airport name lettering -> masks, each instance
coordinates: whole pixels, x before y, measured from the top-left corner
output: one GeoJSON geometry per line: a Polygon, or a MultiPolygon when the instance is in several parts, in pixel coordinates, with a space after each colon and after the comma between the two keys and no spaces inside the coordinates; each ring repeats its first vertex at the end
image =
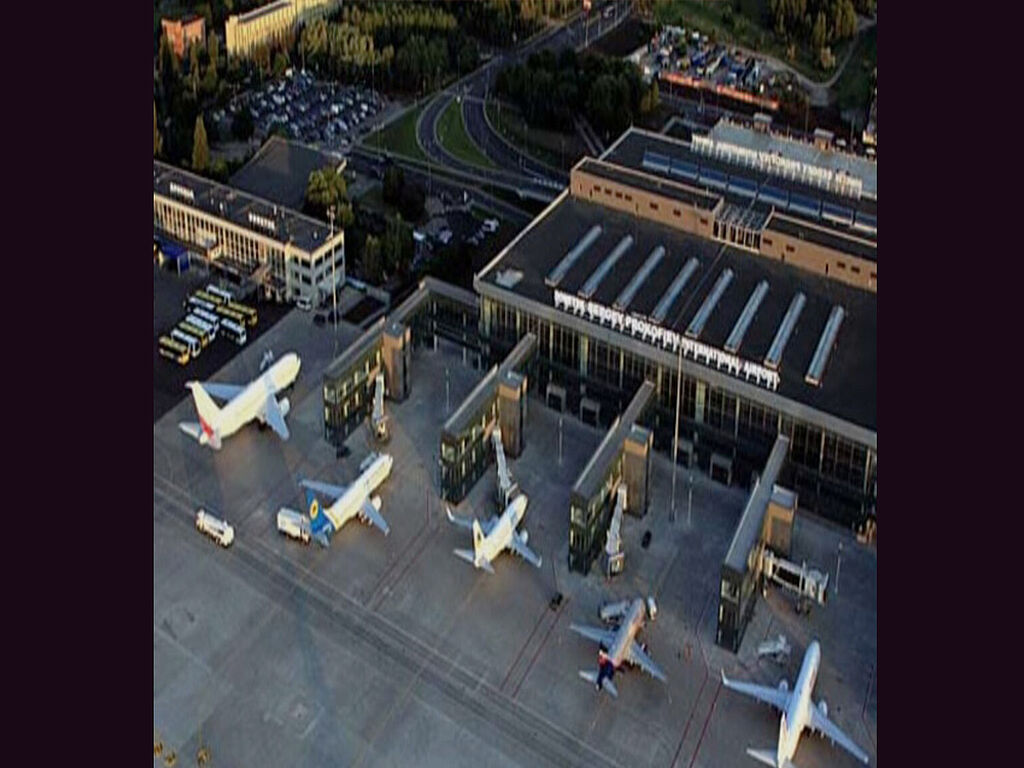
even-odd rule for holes
{"type": "Polygon", "coordinates": [[[733,354],[689,338],[684,335],[638,317],[626,314],[593,301],[589,301],[555,289],[554,300],[556,308],[591,320],[677,353],[681,347],[683,356],[728,372],[774,391],[779,387],[780,375],[758,363],[743,359],[733,354]]]}

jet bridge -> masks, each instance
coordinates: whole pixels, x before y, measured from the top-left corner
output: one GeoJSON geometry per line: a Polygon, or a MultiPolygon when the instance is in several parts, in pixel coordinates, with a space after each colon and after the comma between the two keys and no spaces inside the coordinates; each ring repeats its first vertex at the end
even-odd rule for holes
{"type": "Polygon", "coordinates": [[[380,372],[376,375],[374,391],[373,408],[371,418],[371,423],[374,437],[379,442],[386,442],[389,437],[387,425],[387,419],[384,410],[385,380],[384,373],[380,372]]]}
{"type": "Polygon", "coordinates": [[[620,483],[616,495],[616,501],[608,531],[605,548],[605,575],[610,578],[621,573],[624,569],[624,553],[622,549],[621,529],[622,515],[627,505],[627,488],[624,483],[620,483]]]}
{"type": "Polygon", "coordinates": [[[508,469],[500,427],[495,427],[491,434],[492,443],[494,448],[497,467],[497,476],[496,499],[499,509],[504,510],[520,491],[518,483],[514,482],[508,469]]]}
{"type": "Polygon", "coordinates": [[[797,595],[799,600],[798,605],[807,605],[812,601],[825,606],[829,574],[807,567],[806,561],[799,565],[782,558],[766,548],[761,549],[759,568],[765,582],[770,581],[797,595]]]}

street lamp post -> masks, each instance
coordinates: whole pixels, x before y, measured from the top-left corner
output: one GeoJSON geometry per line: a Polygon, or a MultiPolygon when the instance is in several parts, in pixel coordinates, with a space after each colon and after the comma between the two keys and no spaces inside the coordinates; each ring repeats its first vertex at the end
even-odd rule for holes
{"type": "Polygon", "coordinates": [[[681,368],[682,346],[679,344],[677,359],[677,392],[674,436],[673,447],[672,490],[672,494],[670,512],[670,521],[675,523],[676,517],[675,495],[678,453],[679,423],[679,419],[681,395],[681,368]]]}
{"type": "Polygon", "coordinates": [[[334,329],[336,334],[337,326],[337,313],[336,290],[337,285],[336,278],[336,261],[334,247],[334,226],[335,212],[332,205],[328,210],[328,216],[330,224],[331,257],[332,261],[332,289],[334,329]]]}

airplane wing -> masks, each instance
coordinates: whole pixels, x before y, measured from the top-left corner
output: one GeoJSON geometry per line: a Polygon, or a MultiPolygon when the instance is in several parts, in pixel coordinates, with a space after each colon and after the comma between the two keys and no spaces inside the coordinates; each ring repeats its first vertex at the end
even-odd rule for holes
{"type": "Polygon", "coordinates": [[[629,649],[627,658],[633,664],[638,666],[651,676],[657,678],[663,682],[667,682],[667,678],[661,670],[634,639],[629,649]]]}
{"type": "Polygon", "coordinates": [[[570,629],[587,638],[597,643],[602,644],[608,649],[613,645],[616,632],[600,628],[578,625],[572,622],[570,629]]]}
{"type": "Polygon", "coordinates": [[[345,492],[346,488],[315,481],[303,479],[299,482],[302,486],[335,499],[339,498],[345,492]]]}
{"type": "Polygon", "coordinates": [[[226,401],[230,401],[244,390],[245,387],[231,384],[215,383],[202,383],[201,385],[206,392],[211,396],[218,399],[226,401]]]}
{"type": "MultiPolygon", "coordinates": [[[[472,520],[458,517],[452,514],[450,507],[446,506],[446,514],[449,521],[454,524],[467,530],[472,531],[472,520]]],[[[484,536],[488,536],[493,529],[497,520],[494,516],[487,520],[479,523],[484,536]]]]}
{"type": "Polygon", "coordinates": [[[733,681],[726,678],[723,669],[722,674],[722,682],[726,687],[752,697],[770,705],[781,711],[785,711],[791,694],[790,692],[776,688],[749,683],[733,681]]]}
{"type": "Polygon", "coordinates": [[[817,706],[810,704],[810,719],[809,726],[813,729],[848,751],[864,764],[868,764],[870,757],[862,750],[837,726],[828,719],[826,715],[821,712],[817,706]]]}
{"type": "Polygon", "coordinates": [[[267,422],[272,428],[283,440],[287,440],[290,434],[286,424],[278,402],[276,398],[273,394],[268,394],[265,406],[265,416],[267,422]]]}
{"type": "Polygon", "coordinates": [[[542,562],[541,557],[531,550],[519,534],[513,531],[510,539],[506,546],[506,548],[515,553],[532,564],[536,567],[541,567],[542,562]]]}
{"type": "Polygon", "coordinates": [[[368,499],[364,499],[360,508],[360,514],[371,522],[377,527],[386,535],[389,533],[389,526],[372,503],[368,499]]]}

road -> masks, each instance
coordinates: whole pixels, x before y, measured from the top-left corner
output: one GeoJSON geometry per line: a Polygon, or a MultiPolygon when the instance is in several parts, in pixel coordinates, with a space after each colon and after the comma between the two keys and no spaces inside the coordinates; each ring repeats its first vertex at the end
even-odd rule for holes
{"type": "Polygon", "coordinates": [[[568,181],[567,173],[531,157],[509,143],[493,129],[486,117],[484,106],[498,73],[508,66],[525,62],[530,55],[547,49],[557,53],[570,46],[577,49],[585,47],[616,27],[629,13],[632,0],[614,0],[592,10],[588,17],[578,14],[567,22],[538,34],[513,51],[500,55],[435,96],[421,115],[417,128],[417,138],[422,149],[433,161],[448,167],[508,183],[518,183],[526,189],[542,192],[563,187],[568,181]],[[460,161],[444,150],[437,138],[437,122],[453,98],[459,98],[467,132],[471,139],[500,170],[482,169],[460,161]],[[611,18],[604,18],[605,8],[613,8],[611,18]]]}
{"type": "MultiPolygon", "coordinates": [[[[461,199],[464,191],[468,196],[470,201],[498,215],[502,218],[518,226],[524,226],[532,220],[533,214],[483,191],[476,187],[468,187],[459,181],[446,178],[438,173],[431,173],[399,156],[395,156],[390,160],[403,168],[406,179],[421,185],[430,195],[445,191],[455,199],[461,199]]],[[[349,157],[350,166],[361,173],[376,177],[382,173],[385,161],[371,151],[356,147],[349,157]]]]}

